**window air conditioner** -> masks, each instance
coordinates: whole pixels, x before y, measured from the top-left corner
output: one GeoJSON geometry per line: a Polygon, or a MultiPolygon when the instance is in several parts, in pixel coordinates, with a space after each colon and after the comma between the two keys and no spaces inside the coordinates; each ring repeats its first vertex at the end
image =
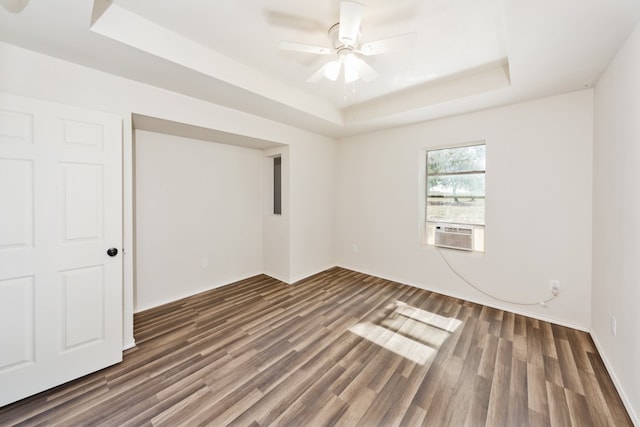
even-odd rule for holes
{"type": "Polygon", "coordinates": [[[473,227],[468,225],[446,224],[436,224],[435,229],[435,246],[463,250],[472,251],[474,246],[473,243],[473,227]]]}

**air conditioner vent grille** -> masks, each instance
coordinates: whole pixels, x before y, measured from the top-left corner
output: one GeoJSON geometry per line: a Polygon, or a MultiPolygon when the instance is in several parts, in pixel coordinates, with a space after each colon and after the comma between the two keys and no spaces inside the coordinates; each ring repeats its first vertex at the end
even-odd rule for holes
{"type": "Polygon", "coordinates": [[[471,251],[473,250],[473,227],[471,226],[448,224],[437,224],[435,228],[435,246],[471,251]]]}

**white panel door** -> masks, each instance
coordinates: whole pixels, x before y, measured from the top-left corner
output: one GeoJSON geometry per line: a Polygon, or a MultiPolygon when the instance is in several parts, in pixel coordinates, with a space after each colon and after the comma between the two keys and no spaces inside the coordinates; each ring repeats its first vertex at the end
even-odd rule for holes
{"type": "Polygon", "coordinates": [[[4,405],[121,361],[122,357],[122,176],[121,170],[122,122],[118,116],[4,94],[0,94],[0,406],[4,405]],[[106,253],[112,247],[119,252],[112,256],[106,253]]]}

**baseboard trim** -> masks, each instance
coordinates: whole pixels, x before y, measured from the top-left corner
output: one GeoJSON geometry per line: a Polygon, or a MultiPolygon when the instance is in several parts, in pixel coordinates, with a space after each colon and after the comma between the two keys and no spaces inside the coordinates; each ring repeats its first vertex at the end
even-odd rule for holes
{"type": "Polygon", "coordinates": [[[298,275],[290,280],[288,283],[292,285],[295,285],[296,283],[306,279],[310,277],[328,270],[337,266],[333,263],[332,265],[328,265],[322,268],[300,275],[298,275]]]}
{"type": "Polygon", "coordinates": [[[337,265],[339,267],[381,278],[387,280],[437,293],[454,298],[460,299],[474,303],[520,315],[562,326],[567,327],[585,332],[590,333],[590,329],[586,326],[563,321],[554,318],[543,316],[538,313],[534,313],[523,310],[517,310],[512,307],[479,300],[447,291],[442,289],[434,288],[421,285],[405,280],[381,274],[377,272],[367,271],[362,269],[344,265],[337,265]]]}
{"type": "Polygon", "coordinates": [[[266,271],[265,271],[261,274],[263,274],[270,277],[285,283],[290,284],[289,280],[286,278],[278,274],[272,272],[266,271]]]}
{"type": "Polygon", "coordinates": [[[299,282],[312,276],[323,272],[331,268],[336,267],[335,263],[319,269],[300,275],[298,275],[293,278],[285,278],[277,274],[267,271],[262,273],[266,275],[275,279],[283,282],[289,285],[294,285],[299,282]]]}
{"type": "Polygon", "coordinates": [[[260,275],[261,274],[265,274],[261,271],[235,277],[225,279],[221,279],[200,288],[190,290],[180,295],[176,295],[169,298],[165,298],[153,302],[153,303],[140,307],[135,307],[133,313],[136,314],[167,304],[205,292],[218,288],[232,284],[236,282],[260,275]]]}
{"type": "Polygon", "coordinates": [[[604,350],[604,348],[600,343],[593,331],[589,333],[604,364],[625,407],[635,427],[640,426],[640,419],[636,413],[629,398],[625,393],[621,383],[616,375],[612,365],[609,361],[604,350]]]}
{"type": "Polygon", "coordinates": [[[126,342],[123,347],[123,351],[125,351],[135,347],[136,345],[135,340],[131,340],[133,341],[126,342]]]}

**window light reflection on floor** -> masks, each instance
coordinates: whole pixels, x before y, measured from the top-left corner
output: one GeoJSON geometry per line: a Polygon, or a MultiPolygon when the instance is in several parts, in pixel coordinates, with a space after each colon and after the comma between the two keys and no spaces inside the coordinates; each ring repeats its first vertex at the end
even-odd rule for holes
{"type": "Polygon", "coordinates": [[[394,309],[379,325],[371,322],[362,322],[350,327],[349,331],[405,358],[419,364],[423,365],[432,359],[446,339],[463,323],[459,319],[445,317],[414,307],[400,301],[396,301],[388,307],[394,309]]]}

